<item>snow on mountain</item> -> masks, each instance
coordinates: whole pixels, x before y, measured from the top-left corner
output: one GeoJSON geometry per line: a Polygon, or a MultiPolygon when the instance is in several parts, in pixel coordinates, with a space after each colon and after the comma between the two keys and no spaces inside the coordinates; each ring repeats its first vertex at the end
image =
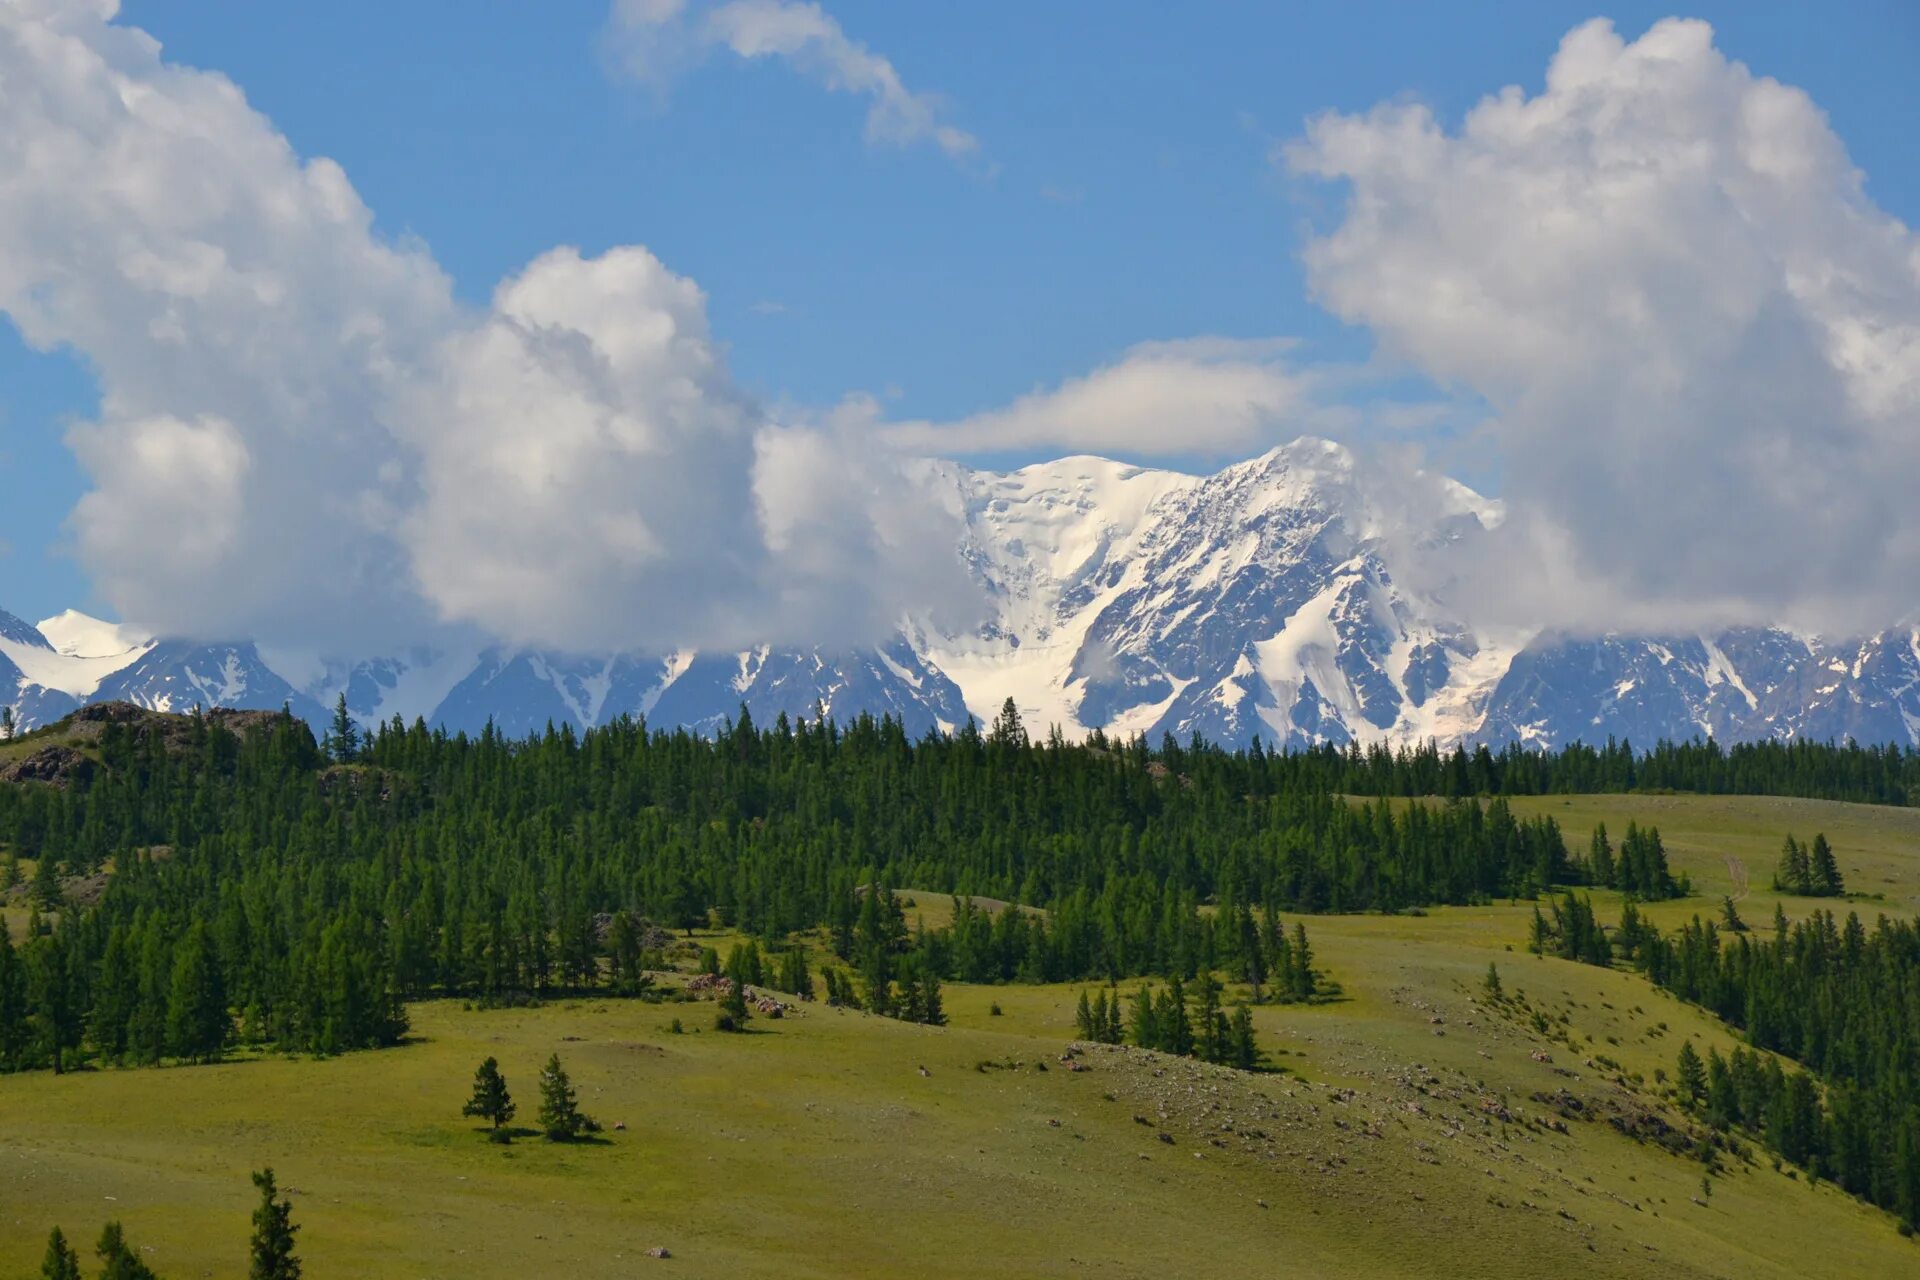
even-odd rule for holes
{"type": "Polygon", "coordinates": [[[270,669],[252,643],[212,644],[184,641],[160,641],[142,651],[134,661],[103,679],[87,701],[125,700],[150,709],[184,713],[196,707],[288,708],[313,725],[323,724],[326,714],[321,705],[270,669]]]}
{"type": "Polygon", "coordinates": [[[1305,438],[1204,477],[1075,456],[1000,474],[931,461],[923,474],[968,530],[959,554],[987,600],[986,620],[957,635],[916,617],[873,647],[583,655],[442,646],[348,664],[239,644],[156,643],[137,632],[68,612],[36,628],[0,613],[0,680],[24,725],[45,722],[85,700],[119,697],[176,711],[192,705],[282,706],[320,724],[339,694],[362,723],[420,719],[472,733],[491,723],[510,736],[606,723],[625,714],[710,734],[745,708],[756,719],[892,714],[913,734],[990,719],[1010,696],[1035,732],[1200,735],[1221,743],[1290,745],[1365,740],[1558,744],[1606,739],[1803,737],[1920,743],[1920,633],[1909,627],[1844,642],[1758,627],[1711,635],[1575,637],[1482,629],[1404,581],[1405,538],[1442,551],[1499,523],[1501,506],[1441,476],[1417,499],[1432,527],[1406,528],[1407,493],[1384,494],[1346,448],[1305,438]]]}
{"type": "Polygon", "coordinates": [[[94,700],[103,681],[138,658],[146,646],[145,638],[133,632],[70,610],[35,627],[0,610],[0,699],[12,705],[17,724],[24,730],[64,716],[86,701],[94,700]]]}

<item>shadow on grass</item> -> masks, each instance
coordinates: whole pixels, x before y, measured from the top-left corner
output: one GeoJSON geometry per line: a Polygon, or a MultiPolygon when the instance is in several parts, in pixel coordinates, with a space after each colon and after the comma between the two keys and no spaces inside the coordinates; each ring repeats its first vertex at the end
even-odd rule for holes
{"type": "Polygon", "coordinates": [[[611,1146],[611,1140],[596,1133],[584,1133],[572,1138],[548,1139],[544,1130],[527,1126],[509,1125],[496,1129],[485,1127],[473,1128],[471,1132],[483,1136],[490,1145],[509,1146],[524,1140],[534,1141],[562,1146],[611,1146]]]}

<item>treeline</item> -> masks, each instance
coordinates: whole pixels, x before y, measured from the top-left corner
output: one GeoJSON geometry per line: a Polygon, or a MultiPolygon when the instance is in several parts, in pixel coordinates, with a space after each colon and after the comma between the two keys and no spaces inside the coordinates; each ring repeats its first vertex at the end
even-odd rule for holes
{"type": "Polygon", "coordinates": [[[1779,1155],[1912,1222],[1920,1222],[1920,923],[1878,918],[1870,931],[1853,912],[1840,924],[1831,912],[1817,911],[1791,926],[1777,913],[1771,937],[1726,933],[1697,919],[1672,936],[1635,924],[1632,957],[1654,982],[1712,1011],[1743,1032],[1751,1044],[1802,1063],[1825,1084],[1824,1099],[1811,1080],[1758,1055],[1737,1053],[1728,1061],[1709,1055],[1699,1089],[1683,1081],[1682,1094],[1696,1097],[1710,1122],[1722,1128],[1738,1124],[1759,1134],[1779,1155]]]}
{"type": "Polygon", "coordinates": [[[1551,817],[1518,818],[1502,798],[1409,803],[1385,796],[1355,800],[1369,771],[1459,764],[1513,790],[1521,763],[1561,759],[1517,754],[1224,751],[1201,743],[1031,742],[1011,707],[988,729],[911,739],[890,719],[756,725],[746,713],[714,739],[625,720],[580,735],[565,727],[522,741],[389,723],[364,740],[346,724],[322,746],[292,716],[256,717],[242,735],[215,717],[96,719],[102,767],[63,786],[0,786],[0,879],[19,880],[18,858],[38,859],[33,888],[58,927],[15,940],[0,976],[0,1067],[61,1066],[76,1052],[105,1061],[201,1060],[238,1040],[321,1054],[393,1042],[405,1029],[403,1001],[441,993],[487,1000],[586,988],[635,989],[639,921],[682,929],[714,923],[778,944],[798,931],[828,925],[855,974],[875,959],[850,950],[863,885],[906,886],[1046,909],[977,911],[925,946],[890,944],[860,995],[891,991],[926,1017],[925,980],[1072,981],[1220,971],[1267,983],[1278,953],[1256,937],[1279,912],[1383,910],[1531,895],[1553,884],[1616,883],[1649,897],[1677,891],[1646,838],[1573,857],[1551,817]],[[114,870],[96,906],[61,903],[62,878],[114,870]]]}
{"type": "Polygon", "coordinates": [[[1920,804],[1920,748],[1902,746],[1770,741],[1723,745],[1712,739],[1657,743],[1650,751],[1637,751],[1628,741],[1611,739],[1600,747],[1575,742],[1554,752],[1511,744],[1496,753],[1485,747],[1444,751],[1432,745],[1408,748],[1323,747],[1284,758],[1351,794],[1441,797],[1652,792],[1786,796],[1904,806],[1920,804]]]}

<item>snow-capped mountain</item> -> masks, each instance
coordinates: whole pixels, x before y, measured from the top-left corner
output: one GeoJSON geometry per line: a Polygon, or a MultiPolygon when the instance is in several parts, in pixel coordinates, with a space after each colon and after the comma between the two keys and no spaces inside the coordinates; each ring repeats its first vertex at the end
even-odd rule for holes
{"type": "Polygon", "coordinates": [[[1077,456],[1001,474],[930,463],[929,480],[968,530],[960,553],[985,599],[985,621],[959,633],[918,618],[870,649],[757,648],[748,652],[584,655],[442,646],[354,664],[262,651],[251,644],[160,641],[69,612],[35,627],[0,612],[0,689],[26,727],[55,718],[82,702],[118,697],[156,708],[287,705],[318,724],[340,694],[362,722],[418,718],[474,733],[489,722],[515,736],[566,723],[585,728],[628,714],[711,733],[744,704],[756,718],[890,713],[915,734],[991,718],[1009,695],[1035,730],[1191,735],[1233,744],[1372,740],[1557,744],[1605,739],[1812,737],[1920,743],[1920,634],[1908,629],[1840,643],[1778,629],[1740,629],[1715,635],[1574,637],[1490,631],[1408,585],[1397,530],[1431,549],[1475,537],[1499,519],[1498,505],[1438,476],[1419,497],[1425,527],[1405,531],[1407,493],[1384,496],[1344,447],[1308,438],[1204,477],[1077,456]]]}

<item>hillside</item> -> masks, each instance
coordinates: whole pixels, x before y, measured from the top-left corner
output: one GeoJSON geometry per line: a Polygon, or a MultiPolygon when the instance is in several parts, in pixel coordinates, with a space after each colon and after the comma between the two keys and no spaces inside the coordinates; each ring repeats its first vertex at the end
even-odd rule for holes
{"type": "Polygon", "coordinates": [[[1524,934],[1528,906],[1440,910],[1424,918],[1330,917],[1311,921],[1320,956],[1348,997],[1330,1006],[1257,1009],[1261,1037],[1285,1073],[1251,1077],[1129,1050],[1087,1049],[1085,1072],[1063,1070],[1077,987],[948,987],[949,1027],[928,1029],[819,1005],[740,1037],[714,1034],[697,1006],[568,999],[537,1010],[473,1011],[448,1001],[415,1006],[412,1042],[394,1050],[321,1061],[266,1057],[201,1068],[0,1077],[3,1273],[32,1269],[49,1221],[85,1230],[107,1213],[120,1217],[163,1275],[235,1275],[250,1202],[243,1170],[270,1162],[292,1188],[309,1275],[627,1276],[652,1265],[642,1251],[665,1244],[674,1275],[879,1276],[1263,1274],[1276,1265],[1301,1276],[1565,1275],[1770,1276],[1900,1274],[1916,1257],[1887,1216],[1754,1160],[1732,1163],[1703,1198],[1699,1162],[1619,1131],[1610,1117],[1650,1134],[1680,1118],[1645,1089],[1623,1091],[1581,1055],[1487,1009],[1479,985],[1490,959],[1534,1008],[1568,1017],[1567,1034],[1649,1080],[1685,1035],[1726,1049],[1731,1037],[1634,975],[1507,952],[1524,934]],[[563,1054],[591,1114],[626,1127],[597,1147],[487,1146],[458,1115],[475,1061],[494,1054],[519,1092],[553,1050],[563,1054]],[[672,1018],[704,1033],[670,1034],[672,1018]]]}
{"type": "Polygon", "coordinates": [[[655,1245],[695,1275],[983,1274],[1264,1274],[1278,1257],[1298,1275],[1890,1275],[1912,1265],[1908,1086],[1859,1067],[1912,1052],[1913,966],[1870,961],[1916,936],[1875,923],[1920,903],[1920,810],[1816,800],[1638,793],[1357,801],[1368,770],[1508,770],[1507,780],[1744,769],[1782,789],[1898,785],[1905,759],[1829,748],[1759,748],[1739,759],[1579,753],[1463,761],[1032,744],[1012,716],[979,735],[915,741],[875,723],[737,726],[721,741],[627,725],[512,742],[399,731],[325,745],[281,713],[176,717],[120,704],[95,708],[4,747],[15,763],[69,751],[85,771],[0,785],[0,867],[18,874],[0,957],[0,1188],[0,1275],[31,1267],[54,1223],[84,1241],[112,1214],[165,1276],[233,1273],[251,1198],[244,1171],[271,1162],[292,1194],[311,1274],[630,1275],[655,1245]],[[1714,1063],[1735,1056],[1744,1004],[1690,1005],[1658,986],[1698,957],[1646,965],[1697,914],[1720,920],[1725,895],[1752,924],[1752,957],[1809,954],[1831,973],[1871,975],[1805,1004],[1852,1046],[1844,1056],[1782,1061],[1750,1124],[1729,1123],[1677,1093],[1681,1044],[1714,1063]],[[1222,979],[1219,1025],[1245,1018],[1266,1070],[1236,1071],[1218,1038],[1179,1058],[1136,1046],[1075,1044],[1079,997],[1188,984],[1189,1014],[1222,979]],[[478,1061],[496,1056],[529,1123],[538,1066],[557,1051],[604,1129],[591,1143],[491,1145],[460,1112],[478,1061]],[[757,986],[803,959],[817,999],[728,1035],[689,984],[722,958],[757,986]],[[1604,927],[1599,964],[1529,953],[1543,886],[1576,893],[1604,927]],[[1786,835],[1830,840],[1847,898],[1781,897],[1767,882],[1786,835]],[[1634,863],[1641,935],[1625,931],[1628,824],[1664,832],[1658,863],[1634,863]],[[1585,859],[1587,832],[1603,821],[1621,844],[1619,879],[1585,859]],[[1863,1153],[1892,1171],[1857,1197],[1861,1106],[1882,1108],[1863,1153]],[[1808,1108],[1809,1147],[1770,1109],[1791,1082],[1808,1108]],[[1822,925],[1825,909],[1864,914],[1872,936],[1822,925]],[[1814,933],[1773,943],[1774,908],[1814,933]],[[26,933],[28,900],[53,927],[26,933]]]}

